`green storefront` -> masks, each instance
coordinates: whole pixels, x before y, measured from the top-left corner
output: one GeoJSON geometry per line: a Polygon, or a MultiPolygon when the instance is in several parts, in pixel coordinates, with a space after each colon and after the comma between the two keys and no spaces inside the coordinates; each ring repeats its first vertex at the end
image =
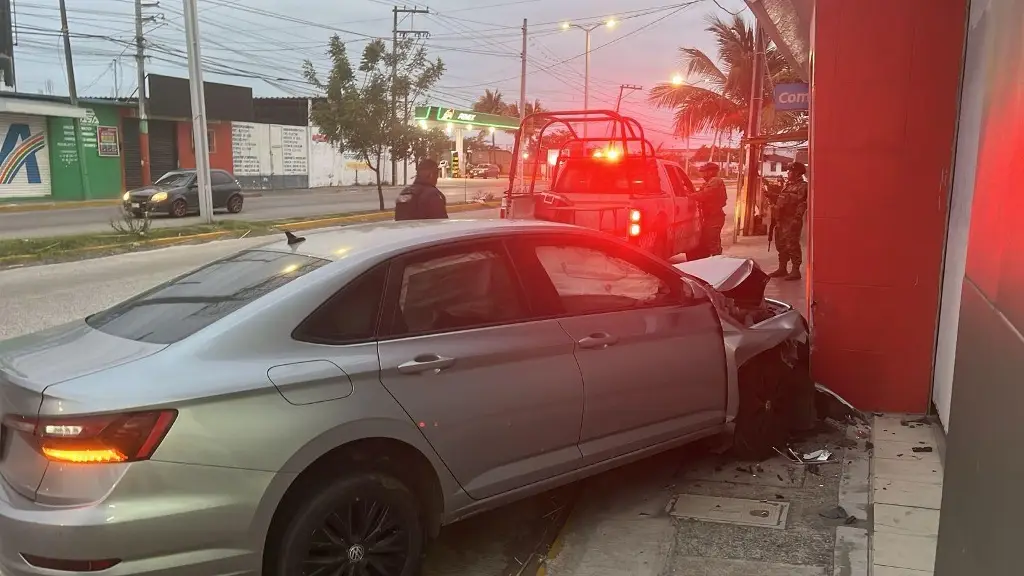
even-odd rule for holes
{"type": "Polygon", "coordinates": [[[123,160],[120,106],[89,100],[80,100],[79,107],[87,109],[87,116],[81,120],[84,152],[89,186],[87,191],[83,183],[75,137],[73,119],[63,117],[48,117],[48,138],[50,159],[52,200],[114,199],[123,194],[123,160]]]}

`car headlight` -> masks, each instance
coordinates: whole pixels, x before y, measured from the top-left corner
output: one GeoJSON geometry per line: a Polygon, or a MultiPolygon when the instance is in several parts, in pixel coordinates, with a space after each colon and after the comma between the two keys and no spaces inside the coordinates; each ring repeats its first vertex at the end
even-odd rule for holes
{"type": "Polygon", "coordinates": [[[126,193],[122,196],[122,200],[125,202],[127,202],[130,200],[130,196],[129,192],[124,192],[126,193]]]}
{"type": "Polygon", "coordinates": [[[167,199],[167,192],[157,192],[151,196],[150,201],[155,203],[163,201],[167,199]]]}

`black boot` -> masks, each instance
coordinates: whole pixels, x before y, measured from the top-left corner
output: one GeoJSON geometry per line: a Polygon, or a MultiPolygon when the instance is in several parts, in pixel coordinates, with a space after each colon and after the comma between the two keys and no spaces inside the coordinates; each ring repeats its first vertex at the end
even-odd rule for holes
{"type": "Polygon", "coordinates": [[[794,281],[799,280],[802,278],[800,270],[800,264],[794,262],[792,271],[784,277],[784,280],[789,281],[794,281]]]}
{"type": "Polygon", "coordinates": [[[780,278],[788,276],[787,266],[788,262],[788,258],[779,255],[779,265],[778,269],[768,275],[771,278],[780,278]]]}

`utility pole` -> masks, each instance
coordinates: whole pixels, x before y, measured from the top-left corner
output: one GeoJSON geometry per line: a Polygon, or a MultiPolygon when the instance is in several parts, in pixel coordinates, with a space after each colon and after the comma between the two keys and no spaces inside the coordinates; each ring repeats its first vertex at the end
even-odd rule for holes
{"type": "Polygon", "coordinates": [[[13,21],[11,7],[11,0],[0,0],[0,70],[3,76],[0,80],[0,83],[12,89],[15,87],[15,74],[13,46],[13,21]]]}
{"type": "Polygon", "coordinates": [[[194,0],[183,0],[183,11],[188,52],[189,77],[190,83],[193,139],[195,154],[200,214],[208,224],[213,223],[212,193],[210,179],[209,150],[201,58],[199,24],[198,14],[194,0]]]}
{"type": "Polygon", "coordinates": [[[151,174],[150,151],[148,128],[147,97],[145,74],[145,52],[143,32],[143,16],[142,12],[143,0],[135,0],[136,62],[138,87],[137,91],[138,99],[139,134],[140,160],[140,167],[142,183],[145,187],[151,184],[151,174]]]}
{"type": "Polygon", "coordinates": [[[640,86],[627,84],[621,84],[617,101],[615,109],[616,112],[619,112],[621,103],[623,98],[623,94],[625,90],[636,91],[642,91],[644,87],[640,86]]]}
{"type": "MultiPolygon", "coordinates": [[[[73,107],[78,107],[78,102],[72,55],[65,0],[59,0],[60,17],[66,63],[70,102],[73,107]]],[[[80,176],[82,181],[83,199],[91,199],[91,193],[83,139],[82,134],[81,118],[75,117],[73,122],[80,176]]]]}
{"type": "MultiPolygon", "coordinates": [[[[398,101],[397,84],[397,58],[398,42],[399,36],[405,37],[411,35],[418,38],[424,38],[429,37],[429,32],[425,31],[411,30],[398,30],[399,18],[399,14],[430,14],[429,9],[399,7],[395,6],[393,9],[393,55],[391,87],[391,112],[392,122],[398,117],[397,110],[398,101]]],[[[397,184],[397,161],[394,157],[393,150],[391,150],[391,159],[392,185],[397,184]]]]}
{"type": "MultiPolygon", "coordinates": [[[[741,225],[744,235],[752,235],[754,231],[754,211],[760,186],[759,160],[760,154],[760,146],[751,141],[759,136],[759,132],[763,100],[765,68],[765,38],[763,29],[758,24],[755,34],[754,56],[748,124],[746,132],[747,146],[747,166],[746,183],[742,205],[743,209],[741,225]]],[[[738,225],[735,230],[741,230],[738,225]]]]}
{"type": "Polygon", "coordinates": [[[526,89],[527,67],[527,19],[524,18],[522,28],[522,41],[521,64],[520,100],[519,112],[521,122],[526,116],[526,89]]]}

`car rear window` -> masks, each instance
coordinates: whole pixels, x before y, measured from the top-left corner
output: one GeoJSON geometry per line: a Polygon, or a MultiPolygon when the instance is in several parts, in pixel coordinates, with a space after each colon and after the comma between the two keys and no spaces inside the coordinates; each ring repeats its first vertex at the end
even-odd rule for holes
{"type": "Polygon", "coordinates": [[[329,263],[329,261],[302,255],[261,250],[249,250],[215,261],[87,318],[86,323],[93,328],[115,336],[147,343],[170,344],[181,340],[295,279],[329,263]]]}
{"type": "Polygon", "coordinates": [[[631,159],[616,161],[604,159],[575,159],[567,161],[558,171],[552,191],[565,194],[580,193],[593,194],[638,193],[659,189],[658,175],[656,165],[653,161],[647,161],[646,171],[641,161],[631,159]]]}

